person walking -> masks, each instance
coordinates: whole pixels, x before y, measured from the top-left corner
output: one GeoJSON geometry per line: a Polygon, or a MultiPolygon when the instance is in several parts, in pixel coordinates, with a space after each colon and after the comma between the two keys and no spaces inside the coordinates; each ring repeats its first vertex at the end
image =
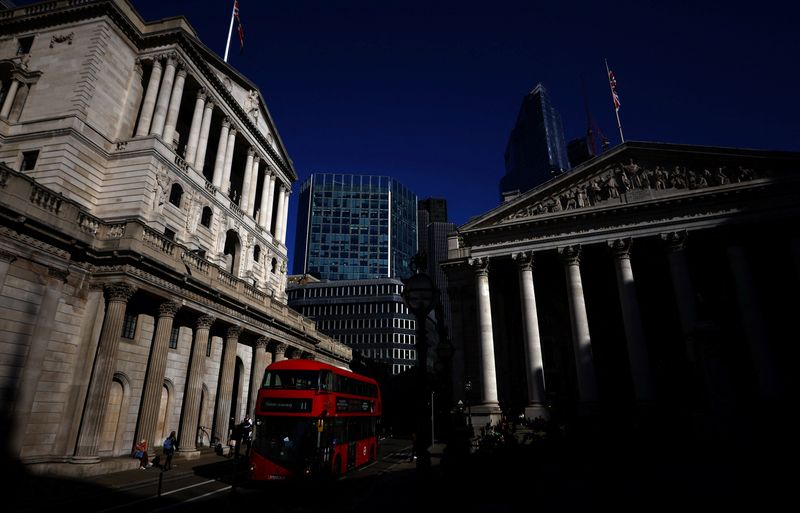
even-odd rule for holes
{"type": "Polygon", "coordinates": [[[164,441],[163,446],[163,450],[165,458],[165,461],[163,466],[163,470],[170,470],[172,466],[172,459],[175,451],[175,447],[177,442],[176,436],[176,432],[173,430],[170,434],[164,441]]]}

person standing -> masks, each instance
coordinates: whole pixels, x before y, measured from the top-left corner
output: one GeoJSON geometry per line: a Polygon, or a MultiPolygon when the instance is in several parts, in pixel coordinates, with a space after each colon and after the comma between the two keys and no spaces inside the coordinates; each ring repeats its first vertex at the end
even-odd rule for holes
{"type": "Polygon", "coordinates": [[[242,443],[246,445],[245,456],[249,456],[252,440],[253,424],[252,419],[247,415],[246,415],[241,425],[241,439],[242,443]]]}
{"type": "Polygon", "coordinates": [[[140,469],[145,469],[150,466],[149,459],[147,451],[147,442],[145,439],[141,439],[134,447],[133,457],[140,459],[140,469]]]}
{"type": "Polygon", "coordinates": [[[170,434],[164,441],[163,446],[163,450],[165,458],[165,461],[163,466],[163,470],[170,470],[172,466],[172,460],[175,450],[176,442],[177,444],[176,432],[173,430],[170,434]]]}

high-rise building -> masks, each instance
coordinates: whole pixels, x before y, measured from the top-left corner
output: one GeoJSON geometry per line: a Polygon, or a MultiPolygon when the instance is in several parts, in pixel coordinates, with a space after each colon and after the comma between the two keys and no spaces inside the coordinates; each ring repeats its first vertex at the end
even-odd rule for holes
{"type": "Polygon", "coordinates": [[[514,191],[521,193],[531,189],[570,169],[561,117],[552,105],[547,90],[539,83],[533,90],[524,97],[515,126],[512,131],[505,152],[506,175],[501,179],[500,187],[501,199],[514,191]]]}
{"type": "Polygon", "coordinates": [[[294,274],[312,274],[325,280],[358,280],[382,278],[406,278],[410,273],[410,258],[417,253],[417,196],[394,179],[385,176],[315,173],[305,181],[300,190],[294,270],[294,274]]]}
{"type": "Polygon", "coordinates": [[[427,267],[425,271],[433,280],[440,293],[441,308],[435,311],[437,323],[443,322],[450,333],[452,329],[450,321],[450,303],[447,291],[447,284],[446,277],[439,264],[448,259],[448,249],[447,245],[448,235],[456,231],[455,224],[447,221],[447,204],[445,199],[437,198],[427,198],[418,202],[417,215],[418,219],[419,251],[425,253],[427,257],[427,267]]]}

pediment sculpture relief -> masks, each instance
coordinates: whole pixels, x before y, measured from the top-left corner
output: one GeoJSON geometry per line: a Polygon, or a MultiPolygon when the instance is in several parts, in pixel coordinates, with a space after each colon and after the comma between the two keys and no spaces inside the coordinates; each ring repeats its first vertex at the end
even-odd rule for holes
{"type": "Polygon", "coordinates": [[[636,191],[650,191],[648,198],[658,195],[658,191],[699,189],[749,181],[759,177],[754,170],[740,165],[735,168],[726,165],[705,167],[701,170],[692,169],[685,166],[675,165],[672,169],[659,165],[643,167],[630,158],[628,164],[613,164],[584,182],[575,184],[554,194],[532,201],[504,217],[503,220],[509,220],[601,205],[607,203],[629,203],[644,199],[636,197],[636,191]]]}

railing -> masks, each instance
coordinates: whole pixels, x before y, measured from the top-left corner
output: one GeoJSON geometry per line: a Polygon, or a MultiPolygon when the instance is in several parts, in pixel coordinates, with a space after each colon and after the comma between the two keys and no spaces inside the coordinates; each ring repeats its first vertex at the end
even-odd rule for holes
{"type": "Polygon", "coordinates": [[[189,265],[195,269],[206,275],[210,274],[209,273],[210,267],[210,263],[206,259],[201,257],[193,251],[184,250],[182,254],[182,259],[189,265]]]}
{"type": "Polygon", "coordinates": [[[146,226],[144,228],[142,240],[147,244],[152,247],[159,250],[169,256],[174,256],[175,243],[171,240],[161,235],[157,232],[146,226]]]}
{"type": "Polygon", "coordinates": [[[60,211],[63,198],[60,194],[56,194],[34,184],[31,191],[30,200],[32,203],[46,210],[56,214],[60,211]]]}

